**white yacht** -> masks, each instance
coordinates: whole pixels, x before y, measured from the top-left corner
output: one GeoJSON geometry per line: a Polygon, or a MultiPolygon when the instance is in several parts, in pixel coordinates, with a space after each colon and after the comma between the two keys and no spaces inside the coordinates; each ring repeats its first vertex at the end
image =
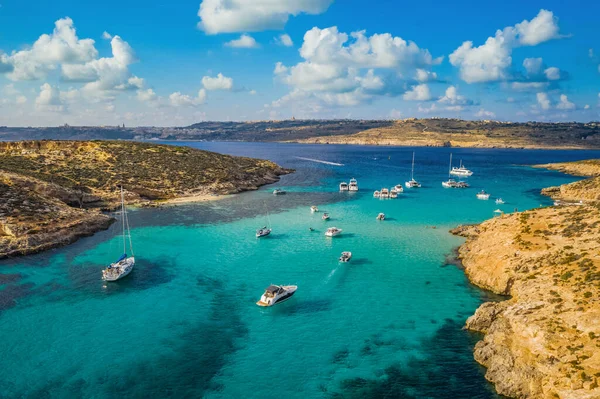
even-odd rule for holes
{"type": "Polygon", "coordinates": [[[349,262],[352,257],[352,253],[350,252],[342,252],[340,257],[339,260],[341,262],[345,263],[349,262]]]}
{"type": "Polygon", "coordinates": [[[349,187],[347,183],[346,182],[342,182],[341,184],[340,182],[339,189],[341,191],[349,191],[349,187]]]}
{"type": "Polygon", "coordinates": [[[389,198],[393,198],[394,199],[398,197],[398,193],[396,189],[394,188],[392,188],[389,193],[389,198]]]}
{"type": "Polygon", "coordinates": [[[389,190],[386,188],[382,188],[380,192],[380,199],[389,198],[389,190]]]}
{"type": "Polygon", "coordinates": [[[123,245],[123,254],[116,262],[111,264],[101,272],[103,280],[109,282],[116,281],[130,274],[135,264],[135,260],[132,245],[129,222],[124,202],[124,195],[123,188],[121,185],[121,195],[122,209],[121,213],[122,217],[123,245]],[[130,257],[126,254],[127,242],[128,242],[131,255],[130,257]]]}
{"type": "Polygon", "coordinates": [[[260,299],[256,304],[262,307],[269,307],[283,302],[292,297],[295,293],[298,287],[294,285],[284,286],[270,285],[265,291],[265,292],[260,299]]]}
{"type": "Polygon", "coordinates": [[[442,186],[445,188],[456,188],[458,187],[458,183],[453,179],[452,180],[451,178],[446,181],[444,181],[442,182],[442,186]]]}
{"type": "Polygon", "coordinates": [[[376,218],[377,220],[381,220],[381,221],[385,220],[385,214],[383,213],[379,213],[377,217],[376,218]]]}
{"type": "Polygon", "coordinates": [[[281,189],[275,189],[273,192],[274,195],[282,195],[286,194],[286,191],[281,189]]]}
{"type": "Polygon", "coordinates": [[[265,226],[262,228],[257,230],[256,233],[256,238],[266,237],[267,236],[271,234],[272,230],[273,229],[268,228],[265,226]]]}
{"type": "Polygon", "coordinates": [[[485,190],[480,191],[482,192],[477,193],[476,198],[482,200],[488,200],[490,196],[490,194],[486,192],[485,191],[485,190]]]}
{"type": "Polygon", "coordinates": [[[310,209],[312,213],[318,212],[319,210],[317,206],[311,206],[311,208],[310,209]]]}
{"type": "Polygon", "coordinates": [[[497,198],[495,201],[496,204],[505,204],[505,201],[501,198],[497,198]]]}
{"type": "Polygon", "coordinates": [[[330,215],[328,213],[324,213],[322,216],[322,220],[324,220],[325,221],[330,219],[330,215]]]}
{"type": "Polygon", "coordinates": [[[414,167],[415,153],[413,152],[412,164],[411,175],[411,180],[406,182],[405,183],[406,188],[420,188],[421,186],[421,184],[414,179],[414,167]]]}
{"type": "Polygon", "coordinates": [[[374,198],[380,198],[380,191],[376,190],[373,195],[374,198]]]}
{"type": "Polygon", "coordinates": [[[394,187],[398,194],[399,193],[403,193],[404,189],[402,185],[400,184],[399,184],[394,187]]]}
{"type": "Polygon", "coordinates": [[[350,181],[349,186],[349,191],[359,191],[359,190],[356,178],[355,180],[353,177],[350,181]]]}
{"type": "Polygon", "coordinates": [[[452,167],[450,174],[455,176],[464,177],[469,177],[473,175],[473,172],[469,170],[462,164],[462,159],[458,168],[456,167],[452,167]]]}
{"type": "Polygon", "coordinates": [[[333,237],[338,235],[341,234],[342,231],[343,230],[335,227],[331,227],[330,229],[329,227],[325,233],[325,235],[328,237],[333,237]]]}

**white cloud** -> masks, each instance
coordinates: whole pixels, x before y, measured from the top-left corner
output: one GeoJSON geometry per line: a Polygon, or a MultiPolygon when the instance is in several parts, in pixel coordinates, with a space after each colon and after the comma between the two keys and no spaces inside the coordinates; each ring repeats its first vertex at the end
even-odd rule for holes
{"type": "Polygon", "coordinates": [[[508,79],[511,75],[509,71],[512,61],[512,52],[514,48],[522,46],[533,46],[552,39],[560,38],[558,23],[552,12],[542,9],[535,18],[530,21],[524,21],[515,25],[496,31],[495,36],[489,37],[483,45],[474,48],[473,41],[466,41],[451,54],[449,58],[452,65],[459,68],[461,78],[468,83],[499,81],[508,79]]]}
{"type": "Polygon", "coordinates": [[[94,39],[78,39],[73,23],[70,18],[64,18],[55,22],[54,33],[41,35],[29,49],[13,52],[10,56],[2,55],[0,59],[0,69],[5,70],[1,65],[11,64],[11,72],[7,73],[8,78],[14,81],[35,80],[45,77],[48,72],[56,69],[59,64],[69,64],[87,62],[97,57],[98,53],[94,45],[94,39]]]}
{"type": "Polygon", "coordinates": [[[423,83],[437,80],[438,77],[436,73],[431,71],[425,70],[417,67],[416,72],[415,79],[420,82],[423,83]]]}
{"type": "Polygon", "coordinates": [[[293,46],[293,42],[291,38],[288,34],[281,34],[276,40],[276,42],[286,47],[291,47],[293,46]]]}
{"type": "Polygon", "coordinates": [[[251,32],[275,29],[283,29],[290,16],[295,16],[303,13],[316,15],[325,12],[334,0],[202,0],[198,13],[201,20],[198,24],[199,28],[209,34],[245,32],[251,32]]]}
{"type": "Polygon", "coordinates": [[[510,87],[514,90],[517,91],[523,91],[538,90],[546,88],[549,84],[548,82],[513,82],[510,87]]]}
{"type": "Polygon", "coordinates": [[[541,58],[527,58],[523,61],[523,65],[525,68],[528,76],[536,76],[540,74],[542,70],[543,66],[543,59],[541,58]]]}
{"type": "Polygon", "coordinates": [[[201,105],[205,103],[206,97],[206,93],[205,89],[201,89],[198,93],[198,97],[192,97],[188,95],[183,94],[179,92],[172,93],[169,97],[170,104],[174,107],[193,107],[201,105]]]}
{"type": "Polygon", "coordinates": [[[111,40],[113,36],[109,33],[106,31],[104,31],[102,35],[102,38],[106,40],[111,40]]]}
{"type": "Polygon", "coordinates": [[[552,81],[553,80],[559,80],[561,77],[561,72],[559,68],[553,67],[551,67],[544,70],[544,73],[547,79],[552,81]]]}
{"type": "Polygon", "coordinates": [[[563,94],[560,95],[560,100],[556,107],[557,109],[566,110],[573,110],[576,108],[575,104],[569,101],[567,95],[563,94]]]}
{"type": "Polygon", "coordinates": [[[392,109],[390,112],[389,116],[393,119],[400,119],[402,116],[402,112],[396,109],[392,109]]]}
{"type": "Polygon", "coordinates": [[[204,76],[202,79],[202,83],[205,89],[210,91],[213,90],[231,90],[233,87],[233,79],[225,76],[220,72],[216,77],[204,76]]]}
{"type": "Polygon", "coordinates": [[[18,95],[15,101],[17,105],[21,105],[26,103],[28,98],[22,95],[18,95]]]}
{"type": "Polygon", "coordinates": [[[461,95],[458,94],[458,89],[454,86],[449,86],[446,91],[444,96],[440,97],[438,101],[440,103],[445,104],[449,106],[455,106],[455,109],[458,109],[458,106],[469,106],[474,104],[474,102],[461,95]]]}
{"type": "Polygon", "coordinates": [[[58,88],[51,85],[45,82],[40,88],[40,92],[35,101],[35,105],[38,110],[56,112],[63,112],[65,108],[60,96],[60,92],[58,88]]]}
{"type": "Polygon", "coordinates": [[[588,110],[590,108],[589,104],[586,104],[584,107],[585,110],[588,110]]]}
{"type": "Polygon", "coordinates": [[[430,90],[427,84],[421,84],[412,87],[411,90],[407,91],[403,96],[403,100],[418,101],[427,101],[431,99],[431,95],[430,90]]]}
{"type": "Polygon", "coordinates": [[[475,114],[476,117],[483,118],[495,118],[496,116],[496,114],[494,112],[488,111],[482,108],[475,114]]]}
{"type": "Polygon", "coordinates": [[[550,109],[551,105],[550,100],[547,93],[543,92],[540,92],[536,94],[537,101],[541,109],[546,110],[550,109]]]}
{"type": "Polygon", "coordinates": [[[136,96],[137,100],[141,102],[151,102],[149,103],[156,101],[158,98],[157,94],[155,93],[153,89],[149,88],[150,89],[142,90],[138,90],[136,96]]]}
{"type": "Polygon", "coordinates": [[[225,46],[235,48],[258,48],[259,46],[255,39],[251,36],[246,34],[242,34],[239,39],[235,39],[225,43],[225,46]]]}

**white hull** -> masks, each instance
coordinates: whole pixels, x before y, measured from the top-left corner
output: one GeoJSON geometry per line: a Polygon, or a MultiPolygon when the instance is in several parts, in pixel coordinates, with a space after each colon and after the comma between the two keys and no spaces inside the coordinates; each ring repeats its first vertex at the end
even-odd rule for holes
{"type": "Polygon", "coordinates": [[[330,237],[332,237],[340,235],[342,232],[342,230],[340,229],[328,229],[325,234],[325,236],[330,237]]]}
{"type": "Polygon", "coordinates": [[[120,280],[130,274],[135,264],[135,260],[134,257],[129,257],[117,263],[111,265],[111,267],[103,270],[103,280],[109,282],[120,280]]]}
{"type": "Polygon", "coordinates": [[[477,194],[477,199],[484,200],[489,200],[490,195],[488,194],[477,194]]]}
{"type": "Polygon", "coordinates": [[[290,286],[280,286],[282,287],[274,286],[278,289],[281,288],[281,292],[271,293],[265,292],[261,298],[256,304],[262,307],[270,307],[284,302],[291,298],[297,290],[297,286],[292,285],[290,286]]]}
{"type": "Polygon", "coordinates": [[[354,186],[350,186],[349,189],[349,191],[359,191],[358,187],[354,186]]]}

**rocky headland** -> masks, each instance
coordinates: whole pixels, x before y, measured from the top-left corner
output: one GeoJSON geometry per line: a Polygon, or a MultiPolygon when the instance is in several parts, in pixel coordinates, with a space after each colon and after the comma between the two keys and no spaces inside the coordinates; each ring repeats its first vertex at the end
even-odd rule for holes
{"type": "MultiPolygon", "coordinates": [[[[600,399],[600,232],[600,182],[593,178],[565,185],[550,193],[556,200],[577,202],[578,205],[555,206],[497,217],[478,225],[459,227],[452,232],[467,238],[466,243],[459,248],[459,255],[469,279],[478,286],[496,293],[509,296],[505,301],[484,303],[467,321],[466,328],[483,333],[484,337],[475,347],[474,358],[487,368],[486,378],[493,383],[500,394],[516,398],[600,399]]],[[[552,169],[589,176],[597,176],[597,170],[590,168],[590,162],[550,165],[552,169]]]]}
{"type": "Polygon", "coordinates": [[[0,143],[0,258],[28,254],[67,244],[110,226],[115,219],[101,212],[116,208],[120,200],[120,185],[125,189],[127,204],[150,205],[170,200],[236,193],[256,189],[261,186],[279,181],[279,176],[291,172],[269,161],[224,155],[183,147],[120,141],[23,141],[0,143]]]}

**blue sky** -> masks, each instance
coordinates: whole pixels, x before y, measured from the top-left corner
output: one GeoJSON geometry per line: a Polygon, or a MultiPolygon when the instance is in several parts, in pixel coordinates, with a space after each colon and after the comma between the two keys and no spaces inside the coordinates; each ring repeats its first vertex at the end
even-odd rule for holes
{"type": "Polygon", "coordinates": [[[104,124],[180,126],[203,120],[254,120],[296,118],[366,118],[459,117],[470,119],[584,121],[600,119],[600,40],[597,18],[600,13],[600,1],[505,1],[500,4],[467,0],[448,2],[425,0],[421,2],[336,0],[190,0],[169,1],[107,0],[94,4],[74,0],[44,1],[2,0],[0,10],[0,125],[18,126],[104,124]]]}

